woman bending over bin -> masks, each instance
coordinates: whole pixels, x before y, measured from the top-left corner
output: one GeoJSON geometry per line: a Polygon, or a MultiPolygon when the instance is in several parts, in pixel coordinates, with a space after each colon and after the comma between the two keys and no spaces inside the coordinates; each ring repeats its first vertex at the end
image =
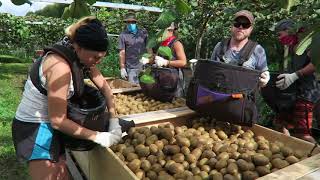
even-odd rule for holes
{"type": "Polygon", "coordinates": [[[96,66],[107,55],[108,41],[106,30],[99,20],[94,17],[86,17],[66,28],[66,36],[62,41],[44,50],[44,55],[36,62],[39,63],[38,69],[32,70],[25,85],[22,99],[17,109],[15,117],[12,124],[12,132],[17,158],[23,161],[27,161],[30,176],[35,180],[52,179],[69,179],[64,153],[64,142],[60,135],[62,133],[80,139],[92,141],[104,147],[108,147],[120,141],[122,133],[117,118],[115,118],[115,112],[113,98],[111,90],[108,84],[96,66]],[[107,107],[111,116],[108,132],[100,132],[88,129],[76,123],[76,119],[69,119],[67,116],[68,108],[67,108],[69,100],[79,98],[83,94],[84,88],[83,76],[86,72],[105,98],[107,107]],[[36,77],[38,77],[40,84],[36,84],[30,77],[36,71],[36,77]]]}

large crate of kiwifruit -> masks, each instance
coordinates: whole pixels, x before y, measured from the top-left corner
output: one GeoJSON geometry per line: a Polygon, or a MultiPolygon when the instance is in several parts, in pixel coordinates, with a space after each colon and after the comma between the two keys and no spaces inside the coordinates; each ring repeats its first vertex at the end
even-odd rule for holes
{"type": "Polygon", "coordinates": [[[320,167],[320,148],[311,143],[292,137],[284,135],[267,128],[258,125],[248,128],[219,123],[209,123],[206,119],[197,117],[194,113],[193,115],[183,116],[172,118],[165,118],[148,119],[147,116],[135,119],[136,128],[131,130],[121,143],[111,148],[103,148],[99,146],[88,152],[79,152],[73,151],[72,154],[87,178],[91,180],[101,179],[126,180],[137,180],[139,176],[145,179],[164,179],[168,180],[174,177],[177,179],[201,179],[201,177],[207,177],[204,179],[241,179],[281,179],[286,179],[284,180],[313,178],[317,179],[317,173],[320,167]],[[139,130],[139,127],[146,127],[139,130]],[[192,178],[193,174],[197,174],[192,178]]]}
{"type": "MultiPolygon", "coordinates": [[[[112,92],[116,94],[117,93],[131,92],[140,91],[141,89],[139,85],[137,84],[132,83],[122,79],[112,78],[113,77],[109,77],[105,78],[109,85],[112,90],[112,92]]],[[[89,79],[85,79],[85,83],[86,83],[92,86],[95,86],[93,82],[89,79]]]]}
{"type": "MultiPolygon", "coordinates": [[[[179,114],[183,114],[190,113],[188,114],[195,113],[187,107],[185,99],[180,97],[174,98],[172,102],[161,102],[153,99],[144,95],[141,91],[140,86],[120,79],[110,78],[106,78],[106,80],[109,84],[112,89],[114,95],[114,99],[116,111],[119,116],[125,118],[130,117],[135,118],[139,118],[142,114],[146,113],[150,116],[153,114],[169,113],[179,111],[183,111],[179,114]]],[[[95,86],[91,80],[86,79],[84,82],[92,86],[95,86]]],[[[175,116],[169,116],[172,117],[177,117],[175,116]]]]}
{"type": "Polygon", "coordinates": [[[117,114],[121,117],[134,117],[138,116],[138,117],[142,116],[139,114],[149,113],[148,115],[154,114],[157,115],[161,114],[161,112],[169,112],[183,110],[187,110],[191,113],[195,113],[193,111],[186,107],[186,102],[184,98],[178,97],[174,98],[172,102],[162,102],[155,100],[152,98],[147,96],[140,92],[135,91],[137,92],[126,92],[122,93],[114,94],[114,98],[115,106],[117,114]]]}

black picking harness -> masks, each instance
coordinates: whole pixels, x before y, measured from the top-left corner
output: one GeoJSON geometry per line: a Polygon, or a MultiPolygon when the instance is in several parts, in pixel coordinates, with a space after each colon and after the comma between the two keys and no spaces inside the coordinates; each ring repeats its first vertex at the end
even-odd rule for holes
{"type": "Polygon", "coordinates": [[[195,67],[194,75],[191,80],[188,88],[187,97],[187,106],[202,115],[206,116],[210,116],[214,118],[218,121],[223,121],[246,126],[251,126],[256,122],[258,115],[255,103],[255,95],[258,88],[259,77],[261,73],[260,71],[248,69],[249,68],[242,67],[243,63],[249,60],[257,44],[256,42],[250,41],[246,44],[240,52],[240,60],[237,66],[225,63],[223,57],[228,48],[230,40],[224,40],[221,44],[221,51],[216,54],[215,61],[207,60],[198,60],[198,61],[195,67]]]}
{"type": "MultiPolygon", "coordinates": [[[[151,84],[147,84],[140,81],[139,83],[141,87],[143,93],[148,96],[154,98],[152,99],[158,100],[162,102],[172,102],[176,94],[178,88],[179,78],[179,69],[177,68],[163,67],[157,67],[151,66],[151,76],[155,79],[155,83],[151,84]]],[[[173,45],[177,40],[178,39],[174,39],[169,43],[168,48],[169,46],[172,50],[173,45]]],[[[163,57],[167,59],[169,58],[167,57],[163,57]]]]}
{"type": "MultiPolygon", "coordinates": [[[[106,107],[106,103],[105,98],[100,91],[90,86],[84,85],[84,75],[86,70],[78,58],[76,54],[72,49],[60,44],[55,44],[51,47],[44,48],[44,55],[37,59],[33,64],[30,70],[30,78],[33,84],[43,95],[47,96],[47,91],[41,84],[39,73],[40,66],[44,56],[49,52],[57,54],[65,59],[69,65],[71,69],[73,83],[74,89],[74,95],[68,100],[67,109],[67,117],[82,126],[92,130],[101,131],[105,131],[107,130],[109,115],[105,111],[106,107]]],[[[96,144],[88,140],[84,140],[76,139],[68,135],[62,134],[63,140],[66,146],[67,147],[72,150],[89,150],[93,148],[96,144]]]]}

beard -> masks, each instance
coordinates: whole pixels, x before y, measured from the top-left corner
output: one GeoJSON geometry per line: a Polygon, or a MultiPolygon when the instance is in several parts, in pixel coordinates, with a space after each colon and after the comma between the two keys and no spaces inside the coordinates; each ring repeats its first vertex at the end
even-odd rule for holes
{"type": "Polygon", "coordinates": [[[232,36],[234,40],[239,41],[241,41],[249,37],[249,35],[244,33],[238,32],[232,32],[232,36]]]}

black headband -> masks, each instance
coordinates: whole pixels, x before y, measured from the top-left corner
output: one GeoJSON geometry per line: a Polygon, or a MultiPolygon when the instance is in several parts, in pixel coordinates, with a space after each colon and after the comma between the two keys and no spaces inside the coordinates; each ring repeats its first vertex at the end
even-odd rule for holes
{"type": "Polygon", "coordinates": [[[76,31],[74,40],[79,46],[84,48],[87,49],[97,51],[106,51],[108,48],[109,43],[108,40],[107,33],[104,26],[103,26],[99,20],[95,19],[92,19],[88,24],[80,26],[76,31]]]}

